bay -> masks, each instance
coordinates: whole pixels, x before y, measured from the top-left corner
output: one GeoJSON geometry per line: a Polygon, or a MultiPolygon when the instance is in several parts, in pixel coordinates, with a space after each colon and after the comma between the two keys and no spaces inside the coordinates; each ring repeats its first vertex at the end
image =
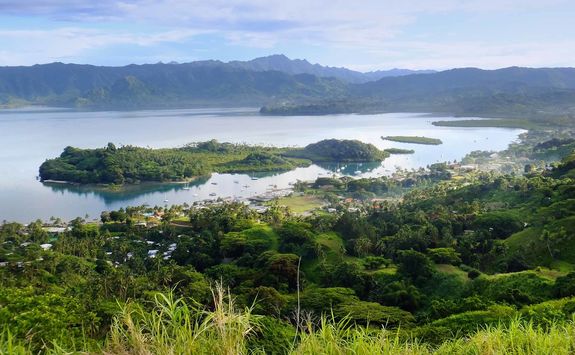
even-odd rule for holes
{"type": "Polygon", "coordinates": [[[416,113],[399,113],[364,115],[292,116],[288,117],[262,116],[253,108],[224,108],[93,112],[45,108],[24,108],[0,111],[0,220],[27,222],[40,218],[47,221],[52,215],[67,220],[78,217],[98,218],[102,210],[112,210],[131,205],[161,205],[180,204],[219,197],[244,198],[263,194],[273,189],[286,189],[296,180],[311,181],[320,176],[327,176],[338,170],[343,174],[370,177],[390,174],[398,168],[415,169],[437,162],[458,160],[473,150],[503,150],[524,131],[519,129],[498,128],[436,127],[430,123],[437,120],[454,120],[454,117],[437,117],[416,113]],[[37,181],[38,168],[45,159],[57,157],[67,145],[85,148],[103,147],[109,142],[119,145],[132,145],[156,148],[181,146],[187,143],[215,139],[226,142],[281,146],[302,146],[328,138],[357,139],[383,149],[392,147],[414,149],[416,153],[409,155],[394,155],[381,163],[311,166],[282,173],[264,174],[213,174],[189,184],[142,184],[117,192],[90,187],[44,184],[37,181]],[[436,146],[419,145],[384,141],[380,137],[395,135],[423,136],[442,139],[443,144],[436,146]]]}

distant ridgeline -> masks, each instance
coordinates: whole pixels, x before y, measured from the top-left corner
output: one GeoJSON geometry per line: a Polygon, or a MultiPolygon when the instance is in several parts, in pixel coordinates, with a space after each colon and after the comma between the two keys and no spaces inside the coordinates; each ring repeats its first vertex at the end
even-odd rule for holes
{"type": "MultiPolygon", "coordinates": [[[[483,116],[517,118],[538,118],[545,122],[550,116],[560,123],[571,125],[575,119],[575,68],[536,69],[512,67],[498,70],[483,70],[471,68],[456,69],[430,74],[422,74],[383,78],[379,80],[358,84],[347,84],[346,97],[340,98],[311,99],[304,102],[278,102],[269,104],[261,108],[260,113],[270,115],[312,115],[389,112],[434,112],[465,116],[479,115],[483,116]]],[[[506,126],[517,126],[517,123],[506,123],[506,126]]]]}
{"type": "MultiPolygon", "coordinates": [[[[427,72],[400,71],[361,73],[342,68],[333,68],[314,65],[302,60],[291,60],[283,56],[272,56],[247,62],[234,62],[204,61],[180,64],[164,64],[130,65],[122,67],[109,67],[56,63],[26,67],[0,67],[0,106],[42,105],[99,109],[129,109],[206,106],[232,106],[245,105],[261,107],[262,114],[279,115],[317,115],[341,113],[406,112],[434,112],[461,115],[481,115],[495,117],[542,117],[575,114],[575,68],[546,68],[536,69],[515,67],[496,70],[483,70],[471,68],[456,69],[439,72],[427,72]]],[[[571,115],[566,124],[573,123],[571,115]]]]}
{"type": "Polygon", "coordinates": [[[338,140],[332,139],[318,142],[299,149],[253,146],[218,142],[214,140],[188,145],[182,148],[162,149],[153,149],[129,146],[116,147],[110,142],[106,148],[92,149],[82,149],[71,147],[66,147],[60,157],[47,160],[41,165],[39,171],[41,180],[63,181],[86,184],[92,183],[115,184],[136,183],[146,181],[180,181],[216,172],[222,173],[243,172],[284,171],[300,166],[308,166],[311,162],[322,161],[360,162],[381,161],[390,155],[386,152],[382,151],[372,145],[353,140],[338,140]]]}
{"type": "Polygon", "coordinates": [[[69,107],[134,109],[145,107],[201,106],[210,105],[248,105],[260,106],[275,100],[295,101],[326,98],[337,99],[346,95],[348,83],[362,83],[386,77],[407,75],[415,73],[430,73],[434,71],[416,71],[401,69],[363,73],[343,68],[327,67],[301,60],[292,60],[282,55],[274,55],[247,61],[234,61],[227,63],[211,60],[186,63],[163,63],[114,67],[55,63],[25,67],[0,67],[0,105],[11,106],[36,104],[69,107]]]}

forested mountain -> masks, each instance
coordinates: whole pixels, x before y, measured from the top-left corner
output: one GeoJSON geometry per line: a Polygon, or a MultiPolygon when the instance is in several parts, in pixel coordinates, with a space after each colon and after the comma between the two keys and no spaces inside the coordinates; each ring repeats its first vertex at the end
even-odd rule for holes
{"type": "MultiPolygon", "coordinates": [[[[349,83],[367,80],[367,76],[376,77],[387,74],[381,72],[364,74],[346,69],[325,67],[302,60],[291,60],[284,56],[277,55],[244,62],[201,61],[183,64],[164,64],[130,65],[122,67],[109,67],[56,63],[26,67],[0,67],[0,105],[37,104],[72,107],[105,108],[154,108],[199,105],[270,105],[265,113],[296,114],[322,114],[326,113],[402,111],[423,112],[445,112],[464,115],[479,114],[516,115],[575,112],[575,68],[542,68],[538,69],[513,67],[496,70],[484,70],[473,68],[456,69],[435,73],[406,75],[382,78],[376,81],[360,83],[349,83]]],[[[397,69],[394,76],[405,72],[397,69]]]]}
{"type": "Polygon", "coordinates": [[[0,67],[0,103],[23,102],[68,106],[107,106],[122,107],[161,106],[179,104],[200,104],[224,102],[231,104],[249,104],[260,105],[271,99],[288,99],[292,100],[338,96],[346,94],[346,85],[333,78],[320,78],[307,74],[291,75],[276,71],[252,71],[233,67],[219,62],[209,61],[185,64],[164,64],[132,65],[121,67],[109,67],[56,63],[26,67],[0,67]]]}
{"type": "Polygon", "coordinates": [[[548,113],[555,114],[575,111],[575,68],[528,68],[512,67],[497,70],[484,70],[473,68],[455,69],[427,75],[414,75],[392,78],[386,78],[373,82],[353,86],[350,91],[355,100],[369,98],[376,107],[384,107],[388,110],[418,110],[430,112],[448,112],[456,114],[492,114],[505,116],[548,113]]]}
{"type": "Polygon", "coordinates": [[[301,103],[283,104],[264,108],[263,113],[284,115],[295,114],[322,114],[362,112],[438,112],[459,115],[491,115],[503,117],[532,117],[546,115],[573,115],[575,111],[575,68],[529,68],[511,67],[497,70],[483,70],[475,68],[465,68],[449,70],[437,73],[384,78],[377,81],[360,84],[347,85],[348,95],[344,100],[330,99],[301,103]]]}
{"type": "Polygon", "coordinates": [[[533,92],[537,90],[558,89],[575,89],[575,68],[531,68],[512,67],[495,70],[483,70],[475,68],[468,68],[454,69],[428,75],[412,75],[401,77],[389,77],[354,87],[354,93],[361,95],[395,97],[421,95],[428,95],[432,93],[439,93],[457,90],[468,90],[478,92],[533,92]]]}

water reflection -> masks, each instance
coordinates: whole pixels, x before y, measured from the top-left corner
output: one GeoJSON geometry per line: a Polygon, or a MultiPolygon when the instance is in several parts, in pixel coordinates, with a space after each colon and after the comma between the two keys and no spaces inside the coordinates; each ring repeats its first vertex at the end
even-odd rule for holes
{"type": "Polygon", "coordinates": [[[56,193],[70,193],[87,198],[96,197],[102,200],[107,205],[112,205],[117,202],[138,201],[145,201],[161,205],[168,202],[172,203],[176,201],[192,202],[208,199],[225,198],[241,200],[279,190],[288,189],[297,181],[312,181],[318,177],[341,176],[348,176],[361,177],[369,175],[382,167],[381,162],[357,163],[349,163],[328,162],[284,172],[254,172],[242,174],[214,174],[210,176],[198,178],[188,183],[144,183],[113,188],[103,186],[68,184],[46,182],[42,184],[56,193]]]}
{"type": "Polygon", "coordinates": [[[454,117],[430,117],[420,114],[404,113],[365,115],[348,115],[280,117],[262,116],[254,109],[237,108],[227,109],[220,108],[97,112],[35,108],[34,109],[0,110],[0,162],[3,168],[0,177],[0,219],[26,222],[38,218],[46,219],[52,216],[71,219],[79,215],[99,216],[102,210],[118,209],[130,205],[164,205],[189,203],[203,199],[228,198],[244,199],[277,189],[285,189],[298,180],[313,181],[319,176],[338,174],[362,177],[372,177],[392,174],[398,166],[403,169],[417,169],[436,162],[459,159],[473,150],[502,150],[523,131],[516,129],[438,127],[430,125],[432,120],[450,120],[454,117]],[[188,184],[143,184],[116,191],[93,187],[66,185],[44,185],[35,180],[39,167],[45,159],[57,157],[67,145],[85,148],[103,147],[109,142],[119,145],[149,146],[153,148],[176,147],[190,142],[214,139],[227,142],[282,146],[302,146],[325,139],[354,139],[373,144],[381,149],[394,148],[416,149],[413,155],[393,155],[381,163],[357,164],[319,164],[286,172],[247,174],[215,174],[188,184]],[[388,135],[418,135],[441,139],[445,143],[439,146],[425,146],[384,141],[379,137],[388,135]]]}
{"type": "Polygon", "coordinates": [[[128,185],[116,188],[112,188],[103,186],[68,184],[46,182],[42,183],[52,191],[56,193],[72,193],[84,197],[97,197],[102,200],[107,204],[111,204],[119,201],[132,200],[138,197],[146,198],[148,196],[159,193],[169,193],[181,191],[185,191],[193,187],[205,185],[210,178],[208,175],[207,177],[200,177],[188,183],[143,183],[135,185],[128,185]]]}

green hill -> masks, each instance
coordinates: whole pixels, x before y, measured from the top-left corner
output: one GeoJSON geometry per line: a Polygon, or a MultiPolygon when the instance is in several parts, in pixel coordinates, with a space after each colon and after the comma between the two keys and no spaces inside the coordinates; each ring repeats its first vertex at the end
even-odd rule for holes
{"type": "Polygon", "coordinates": [[[295,149],[287,152],[286,155],[301,158],[305,158],[317,162],[362,162],[381,161],[390,156],[388,152],[380,150],[372,144],[368,144],[355,140],[345,140],[330,139],[310,144],[302,149],[295,149]]]}

